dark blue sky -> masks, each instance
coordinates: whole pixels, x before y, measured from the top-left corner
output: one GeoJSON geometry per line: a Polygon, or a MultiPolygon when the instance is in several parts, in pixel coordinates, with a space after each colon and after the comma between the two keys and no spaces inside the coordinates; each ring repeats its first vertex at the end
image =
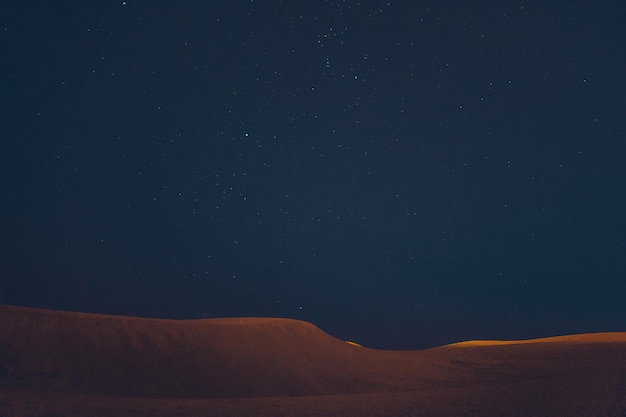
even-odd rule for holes
{"type": "Polygon", "coordinates": [[[155,317],[283,316],[308,320],[336,336],[381,348],[416,348],[474,338],[519,338],[588,331],[626,330],[626,54],[626,3],[611,1],[583,6],[584,2],[482,2],[314,1],[150,2],[129,0],[100,2],[63,1],[0,5],[0,179],[1,206],[0,303],[155,317]]]}

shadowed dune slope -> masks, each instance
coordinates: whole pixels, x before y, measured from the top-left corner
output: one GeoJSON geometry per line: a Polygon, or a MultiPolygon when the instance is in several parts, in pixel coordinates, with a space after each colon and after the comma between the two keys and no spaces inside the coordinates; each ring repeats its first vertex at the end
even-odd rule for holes
{"type": "MultiPolygon", "coordinates": [[[[397,369],[397,377],[419,366],[420,359],[400,353],[395,355],[351,345],[332,337],[309,323],[289,319],[257,318],[212,319],[180,321],[111,316],[4,306],[0,306],[0,377],[6,386],[55,392],[134,396],[167,397],[237,397],[334,394],[398,389],[398,381],[389,377],[390,370],[397,369]]],[[[405,377],[406,384],[401,389],[413,387],[415,380],[405,377]]]]}

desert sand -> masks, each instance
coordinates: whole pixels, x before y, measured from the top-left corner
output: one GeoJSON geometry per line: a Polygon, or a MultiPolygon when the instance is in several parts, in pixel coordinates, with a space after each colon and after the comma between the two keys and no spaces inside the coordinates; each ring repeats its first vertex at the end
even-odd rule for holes
{"type": "Polygon", "coordinates": [[[309,323],[294,320],[271,318],[238,318],[177,321],[113,316],[4,306],[0,306],[0,417],[145,416],[533,416],[626,416],[626,333],[605,333],[574,335],[522,341],[470,341],[425,350],[407,351],[385,351],[371,349],[336,339],[309,323]]]}

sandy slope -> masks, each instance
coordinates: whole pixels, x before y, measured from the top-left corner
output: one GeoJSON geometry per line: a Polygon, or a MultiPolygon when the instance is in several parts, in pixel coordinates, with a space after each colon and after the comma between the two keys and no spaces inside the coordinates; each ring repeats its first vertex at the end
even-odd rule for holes
{"type": "Polygon", "coordinates": [[[232,415],[415,416],[456,415],[479,416],[555,416],[626,416],[626,333],[576,335],[516,342],[479,341],[450,345],[422,351],[400,352],[372,350],[335,339],[309,323],[292,320],[264,318],[218,319],[181,321],[132,318],[0,306],[0,415],[59,416],[99,415],[116,416],[220,416],[232,415]]]}

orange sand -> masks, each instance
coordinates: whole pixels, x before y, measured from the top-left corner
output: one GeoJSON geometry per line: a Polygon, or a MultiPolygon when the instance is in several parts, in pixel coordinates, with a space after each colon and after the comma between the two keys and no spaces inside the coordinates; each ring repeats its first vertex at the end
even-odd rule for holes
{"type": "Polygon", "coordinates": [[[569,416],[626,416],[626,333],[608,333],[577,335],[522,341],[480,341],[466,342],[420,351],[384,351],[365,348],[336,339],[309,323],[287,319],[253,318],[193,320],[185,321],[145,319],[0,306],[0,416],[183,416],[569,416]]]}

